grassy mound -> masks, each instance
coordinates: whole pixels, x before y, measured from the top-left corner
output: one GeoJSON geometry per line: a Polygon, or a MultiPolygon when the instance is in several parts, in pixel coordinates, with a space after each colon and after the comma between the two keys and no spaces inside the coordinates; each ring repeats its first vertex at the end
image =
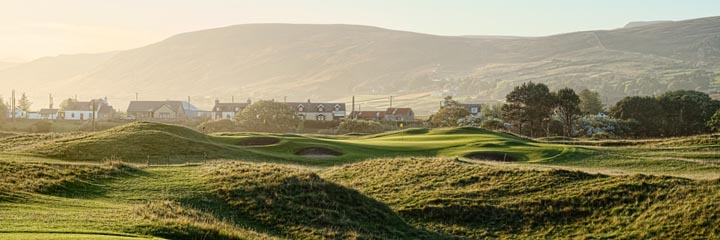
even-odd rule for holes
{"type": "Polygon", "coordinates": [[[101,165],[83,165],[65,164],[2,162],[0,165],[0,193],[19,192],[34,192],[50,194],[73,195],[84,195],[89,189],[89,182],[101,179],[105,179],[126,171],[134,171],[134,168],[121,162],[112,161],[101,165]]]}
{"type": "Polygon", "coordinates": [[[142,122],[136,122],[111,129],[78,137],[73,137],[56,140],[30,149],[26,152],[38,154],[53,158],[71,160],[97,161],[109,158],[119,158],[129,162],[144,163],[149,162],[163,164],[193,162],[209,159],[226,158],[255,157],[256,155],[232,146],[213,142],[210,137],[187,128],[179,126],[156,123],[142,122]]]}
{"type": "Polygon", "coordinates": [[[187,208],[176,202],[170,201],[155,201],[132,208],[141,219],[139,222],[149,222],[146,224],[139,224],[128,230],[142,235],[156,236],[171,239],[203,239],[208,240],[219,239],[278,239],[278,238],[244,228],[238,226],[228,222],[221,221],[211,214],[191,208],[187,208]]]}
{"type": "Polygon", "coordinates": [[[217,193],[242,216],[249,216],[255,221],[282,234],[302,239],[330,239],[378,239],[431,237],[427,234],[411,227],[384,204],[363,195],[353,190],[322,179],[314,173],[309,171],[275,165],[228,162],[209,167],[208,180],[214,187],[217,193]]]}
{"type": "Polygon", "coordinates": [[[613,177],[561,170],[545,171],[500,169],[450,160],[432,159],[392,159],[388,160],[374,160],[325,170],[320,174],[324,178],[358,190],[387,204],[415,226],[452,235],[457,237],[480,238],[658,238],[666,239],[689,238],[720,238],[720,218],[717,213],[720,209],[720,186],[717,181],[695,181],[670,177],[630,176],[619,176],[613,177]]]}

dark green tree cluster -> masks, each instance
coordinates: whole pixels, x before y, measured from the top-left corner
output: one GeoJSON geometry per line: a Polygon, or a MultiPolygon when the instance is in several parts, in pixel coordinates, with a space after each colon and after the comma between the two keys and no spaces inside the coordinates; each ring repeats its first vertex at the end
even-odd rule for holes
{"type": "Polygon", "coordinates": [[[272,101],[259,101],[252,104],[236,115],[235,118],[239,127],[244,130],[248,131],[281,133],[293,131],[296,129],[300,120],[292,109],[285,104],[272,101]]]}
{"type": "Polygon", "coordinates": [[[701,92],[689,90],[678,90],[665,93],[657,97],[639,96],[627,97],[618,102],[610,111],[612,116],[619,119],[630,120],[636,121],[631,128],[631,132],[634,137],[663,137],[682,136],[706,133],[712,130],[711,118],[720,108],[720,101],[711,99],[707,94],[701,92]]]}
{"type": "Polygon", "coordinates": [[[557,92],[551,92],[547,85],[539,83],[528,82],[514,88],[506,97],[506,104],[502,106],[502,111],[506,120],[512,123],[516,132],[528,135],[532,137],[548,135],[553,122],[552,116],[556,113],[562,123],[563,132],[568,136],[572,134],[572,130],[575,120],[580,114],[580,99],[573,89],[567,88],[562,89],[557,92]]]}

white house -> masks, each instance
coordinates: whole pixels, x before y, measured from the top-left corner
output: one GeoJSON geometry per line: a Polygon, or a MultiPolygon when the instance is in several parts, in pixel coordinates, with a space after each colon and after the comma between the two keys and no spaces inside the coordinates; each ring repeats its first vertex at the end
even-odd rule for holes
{"type": "Polygon", "coordinates": [[[217,100],[216,99],[215,104],[212,110],[212,118],[217,120],[222,119],[226,119],[233,120],[236,114],[244,109],[253,102],[249,99],[244,103],[222,103],[217,100]]]}
{"type": "Polygon", "coordinates": [[[85,102],[75,101],[69,101],[66,107],[61,111],[59,113],[57,118],[63,120],[78,120],[82,121],[87,120],[92,120],[93,116],[97,116],[96,120],[101,118],[98,113],[102,112],[103,108],[107,109],[111,109],[106,100],[102,99],[96,99],[89,101],[85,102]],[[95,110],[93,113],[93,103],[95,103],[95,110]]]}
{"type": "Polygon", "coordinates": [[[27,119],[31,119],[36,120],[42,119],[41,116],[42,115],[38,112],[27,112],[27,119]]]}
{"type": "MultiPolygon", "coordinates": [[[[27,118],[27,113],[24,111],[19,109],[15,109],[15,114],[14,114],[16,119],[22,119],[27,118]]],[[[12,111],[8,111],[8,118],[12,118],[13,116],[12,111]]]]}
{"type": "Polygon", "coordinates": [[[328,120],[326,121],[335,120],[341,120],[345,119],[346,109],[346,103],[312,103],[309,99],[307,103],[299,102],[291,102],[285,103],[294,110],[299,117],[304,120],[328,120]]]}
{"type": "Polygon", "coordinates": [[[42,109],[39,111],[40,117],[40,119],[44,119],[53,120],[57,119],[59,110],[50,108],[51,109],[42,109]]]}

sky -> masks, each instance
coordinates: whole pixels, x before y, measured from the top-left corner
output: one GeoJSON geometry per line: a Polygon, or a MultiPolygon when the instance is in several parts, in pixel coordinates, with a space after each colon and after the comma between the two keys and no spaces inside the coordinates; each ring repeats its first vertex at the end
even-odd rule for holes
{"type": "Polygon", "coordinates": [[[0,61],[11,62],[29,61],[40,57],[64,54],[91,53],[129,49],[139,47],[159,41],[178,33],[245,23],[275,23],[356,24],[440,35],[488,35],[543,36],[576,31],[619,28],[631,21],[662,20],[680,20],[720,15],[720,1],[715,0],[547,0],[316,0],[0,0],[0,61]]]}

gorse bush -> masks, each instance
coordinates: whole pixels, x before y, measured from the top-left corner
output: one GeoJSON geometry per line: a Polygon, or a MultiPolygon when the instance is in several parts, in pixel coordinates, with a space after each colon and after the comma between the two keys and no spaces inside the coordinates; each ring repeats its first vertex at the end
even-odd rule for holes
{"type": "Polygon", "coordinates": [[[338,134],[357,133],[365,133],[369,134],[380,133],[384,131],[383,125],[377,122],[372,121],[356,120],[348,120],[341,123],[338,128],[338,134]]]}

